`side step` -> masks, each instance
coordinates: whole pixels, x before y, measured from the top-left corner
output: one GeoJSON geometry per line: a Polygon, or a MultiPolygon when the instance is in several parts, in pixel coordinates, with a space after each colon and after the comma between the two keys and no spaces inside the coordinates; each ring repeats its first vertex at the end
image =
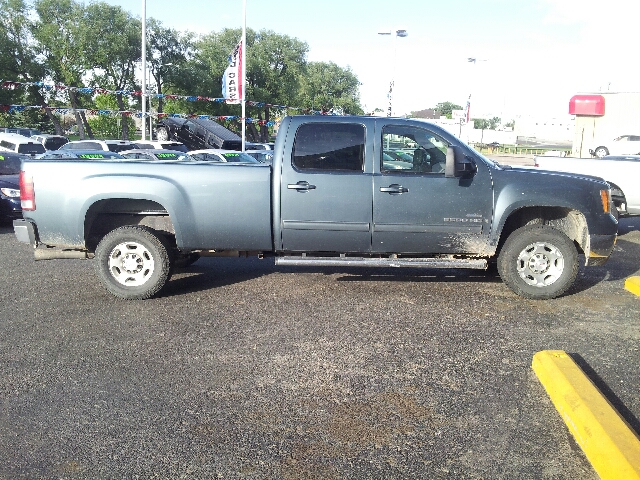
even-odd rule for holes
{"type": "Polygon", "coordinates": [[[303,255],[304,256],[284,256],[276,257],[274,264],[284,266],[323,266],[340,267],[344,266],[349,267],[402,267],[443,269],[450,268],[483,269],[487,270],[487,259],[481,259],[434,258],[384,258],[350,257],[343,256],[337,257],[315,257],[303,255]]]}

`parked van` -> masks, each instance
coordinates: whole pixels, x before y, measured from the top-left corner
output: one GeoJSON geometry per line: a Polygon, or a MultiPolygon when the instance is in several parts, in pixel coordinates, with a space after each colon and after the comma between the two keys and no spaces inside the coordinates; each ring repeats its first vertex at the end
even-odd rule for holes
{"type": "Polygon", "coordinates": [[[34,156],[45,152],[46,150],[44,146],[40,143],[22,135],[11,133],[0,133],[0,150],[14,152],[34,156]]]}

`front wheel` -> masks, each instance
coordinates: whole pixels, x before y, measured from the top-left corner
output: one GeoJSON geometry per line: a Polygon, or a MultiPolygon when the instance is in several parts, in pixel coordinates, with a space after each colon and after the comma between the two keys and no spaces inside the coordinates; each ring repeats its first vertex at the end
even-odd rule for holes
{"type": "Polygon", "coordinates": [[[171,260],[169,255],[170,249],[164,237],[159,236],[147,227],[137,226],[125,226],[116,229],[107,234],[100,242],[95,250],[96,269],[100,279],[109,292],[118,297],[125,299],[147,299],[158,293],[167,281],[170,275],[171,260]]]}
{"type": "Polygon", "coordinates": [[[572,241],[561,232],[549,226],[543,225],[530,225],[515,230],[507,239],[498,258],[498,271],[505,284],[517,294],[523,297],[533,299],[552,299],[561,295],[574,283],[578,270],[578,256],[576,248],[572,241]]]}

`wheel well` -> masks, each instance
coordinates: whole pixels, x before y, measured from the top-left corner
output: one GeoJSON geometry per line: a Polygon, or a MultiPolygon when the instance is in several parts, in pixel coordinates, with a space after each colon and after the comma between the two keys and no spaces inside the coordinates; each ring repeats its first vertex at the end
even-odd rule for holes
{"type": "Polygon", "coordinates": [[[170,216],[166,209],[160,204],[151,200],[121,198],[102,200],[95,203],[90,207],[86,214],[84,227],[85,235],[85,244],[88,250],[93,252],[102,238],[108,233],[116,228],[127,225],[143,225],[165,234],[171,240],[175,235],[174,227],[170,216]]]}
{"type": "Polygon", "coordinates": [[[517,229],[524,226],[537,224],[550,226],[562,232],[577,245],[579,252],[584,253],[588,243],[588,228],[586,220],[582,213],[572,209],[560,207],[526,207],[518,210],[512,213],[507,219],[503,227],[498,245],[497,254],[502,246],[511,233],[517,229]]]}

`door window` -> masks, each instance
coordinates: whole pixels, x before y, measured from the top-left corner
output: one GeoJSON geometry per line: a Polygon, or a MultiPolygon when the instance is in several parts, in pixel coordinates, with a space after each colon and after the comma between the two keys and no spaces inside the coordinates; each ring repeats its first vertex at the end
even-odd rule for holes
{"type": "Polygon", "coordinates": [[[297,132],[293,150],[293,166],[299,171],[315,170],[320,171],[341,171],[362,172],[364,164],[365,138],[365,127],[361,124],[337,123],[309,123],[300,126],[297,132]]]}
{"type": "Polygon", "coordinates": [[[437,135],[427,130],[415,127],[394,125],[388,125],[383,128],[382,137],[380,167],[382,173],[423,173],[444,175],[446,159],[446,153],[449,143],[437,135]]]}

